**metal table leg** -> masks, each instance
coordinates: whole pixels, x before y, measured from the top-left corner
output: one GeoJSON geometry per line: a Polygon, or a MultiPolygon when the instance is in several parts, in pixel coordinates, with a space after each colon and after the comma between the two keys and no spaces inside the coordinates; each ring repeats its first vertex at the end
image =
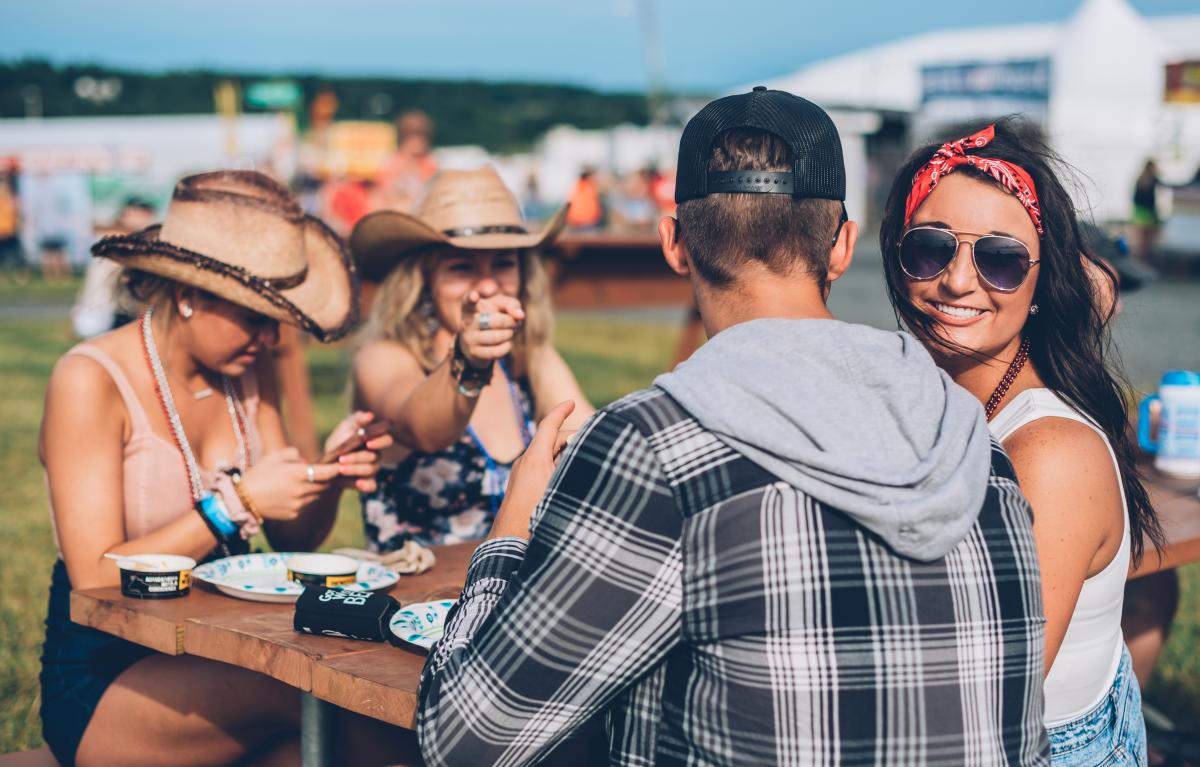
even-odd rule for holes
{"type": "Polygon", "coordinates": [[[319,699],[307,692],[302,692],[301,728],[301,751],[302,767],[330,767],[333,763],[332,754],[333,726],[335,706],[319,699]]]}

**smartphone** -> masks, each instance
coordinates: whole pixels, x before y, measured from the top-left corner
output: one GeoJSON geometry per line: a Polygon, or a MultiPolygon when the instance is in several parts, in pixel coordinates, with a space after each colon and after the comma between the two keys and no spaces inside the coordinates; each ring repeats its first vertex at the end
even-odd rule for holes
{"type": "Polygon", "coordinates": [[[388,419],[380,419],[360,428],[349,438],[329,451],[320,459],[320,463],[333,463],[341,456],[361,449],[370,441],[391,431],[392,425],[388,419]]]}

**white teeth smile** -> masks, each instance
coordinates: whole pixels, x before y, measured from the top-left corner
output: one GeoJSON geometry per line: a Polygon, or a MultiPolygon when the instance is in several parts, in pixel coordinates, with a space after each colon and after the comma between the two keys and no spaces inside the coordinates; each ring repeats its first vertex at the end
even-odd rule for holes
{"type": "Polygon", "coordinates": [[[982,310],[963,307],[958,307],[935,302],[932,305],[939,311],[948,315],[959,318],[972,318],[983,314],[982,310]]]}

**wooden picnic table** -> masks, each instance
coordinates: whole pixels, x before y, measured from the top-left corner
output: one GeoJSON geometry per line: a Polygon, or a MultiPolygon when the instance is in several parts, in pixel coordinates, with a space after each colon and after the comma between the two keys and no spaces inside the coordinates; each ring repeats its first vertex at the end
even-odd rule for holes
{"type": "Polygon", "coordinates": [[[1130,578],[1136,578],[1200,561],[1200,497],[1198,493],[1200,481],[1174,478],[1163,474],[1147,464],[1142,466],[1151,503],[1157,513],[1168,544],[1160,557],[1151,544],[1147,542],[1141,564],[1130,574],[1130,578]]]}
{"type": "MultiPolygon", "coordinates": [[[[408,729],[415,728],[418,684],[426,656],[419,651],[383,644],[297,633],[293,628],[294,605],[253,602],[230,597],[203,583],[194,581],[190,596],[168,600],[142,600],[123,597],[118,586],[71,592],[71,620],[170,655],[189,654],[231,664],[265,674],[299,689],[303,693],[302,748],[305,766],[330,764],[330,704],[408,729]]],[[[388,593],[404,604],[458,597],[475,542],[434,548],[438,560],[432,569],[420,575],[403,576],[388,593]]]]}

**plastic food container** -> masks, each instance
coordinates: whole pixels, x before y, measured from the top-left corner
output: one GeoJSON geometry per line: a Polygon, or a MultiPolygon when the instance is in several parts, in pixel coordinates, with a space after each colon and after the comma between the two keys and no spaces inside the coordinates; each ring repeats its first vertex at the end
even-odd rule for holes
{"type": "Polygon", "coordinates": [[[166,599],[182,597],[190,593],[191,573],[196,564],[195,560],[186,556],[163,554],[143,554],[123,557],[117,561],[121,577],[121,591],[124,596],[142,599],[166,599]]]}
{"type": "Polygon", "coordinates": [[[334,587],[356,582],[360,562],[350,557],[335,554],[310,553],[306,554],[296,554],[287,560],[287,576],[289,580],[297,582],[307,587],[334,587]]]}

